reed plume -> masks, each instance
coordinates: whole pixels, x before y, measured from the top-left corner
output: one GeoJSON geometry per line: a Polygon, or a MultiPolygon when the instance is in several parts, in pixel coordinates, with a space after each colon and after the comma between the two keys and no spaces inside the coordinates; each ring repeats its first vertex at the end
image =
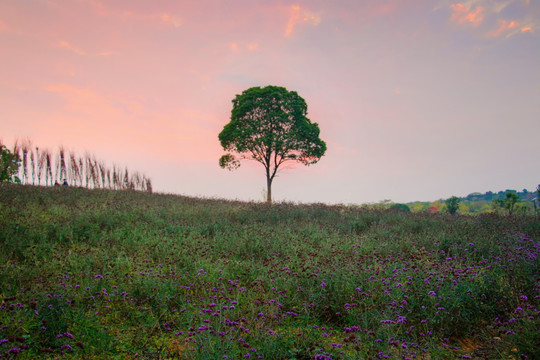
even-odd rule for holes
{"type": "Polygon", "coordinates": [[[22,170],[21,183],[26,184],[28,184],[29,162],[29,158],[28,154],[31,148],[31,143],[29,139],[24,139],[21,144],[22,162],[22,170]]]}
{"type": "Polygon", "coordinates": [[[60,146],[58,152],[59,150],[58,159],[58,166],[60,174],[60,176],[59,180],[62,181],[63,179],[67,179],[67,173],[65,157],[65,149],[61,146],[60,146]]]}
{"type": "Polygon", "coordinates": [[[46,185],[53,185],[52,184],[53,179],[52,166],[53,166],[52,162],[50,150],[46,149],[44,150],[43,151],[43,156],[45,175],[45,179],[46,185]],[[49,183],[50,180],[50,184],[49,183]]]}
{"type": "MultiPolygon", "coordinates": [[[[89,188],[106,188],[118,190],[125,189],[152,192],[152,184],[150,179],[137,171],[131,173],[127,167],[125,169],[115,164],[110,169],[104,161],[99,160],[93,155],[86,151],[83,157],[79,157],[72,151],[68,151],[61,145],[56,154],[47,149],[34,148],[30,139],[16,139],[13,148],[13,153],[17,158],[17,175],[23,184],[34,184],[40,185],[43,178],[46,186],[53,185],[53,181],[60,182],[65,179],[76,186],[85,186],[89,188]]],[[[4,146],[2,141],[0,138],[0,146],[4,146]]]]}
{"type": "Polygon", "coordinates": [[[36,169],[36,159],[35,154],[32,147],[31,149],[30,147],[30,166],[32,181],[32,185],[35,185],[36,169]]]}
{"type": "Polygon", "coordinates": [[[36,147],[36,152],[35,150],[36,158],[36,169],[38,181],[38,185],[41,185],[41,179],[43,172],[43,165],[44,163],[43,158],[43,154],[39,152],[39,147],[36,147]]]}

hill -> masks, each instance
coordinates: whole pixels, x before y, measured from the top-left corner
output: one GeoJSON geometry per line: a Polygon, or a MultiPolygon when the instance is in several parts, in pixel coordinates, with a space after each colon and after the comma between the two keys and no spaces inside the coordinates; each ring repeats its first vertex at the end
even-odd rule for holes
{"type": "Polygon", "coordinates": [[[444,214],[410,213],[350,206],[259,204],[102,189],[50,188],[2,184],[0,191],[0,356],[4,358],[102,358],[261,359],[460,358],[538,358],[539,301],[540,224],[534,216],[508,217],[485,213],[474,217],[452,217],[444,214]]]}

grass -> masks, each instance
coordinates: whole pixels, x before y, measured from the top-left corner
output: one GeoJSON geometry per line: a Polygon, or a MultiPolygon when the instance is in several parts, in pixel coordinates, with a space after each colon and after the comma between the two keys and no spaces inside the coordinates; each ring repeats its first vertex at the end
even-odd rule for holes
{"type": "Polygon", "coordinates": [[[1,185],[0,198],[0,358],[175,359],[358,359],[539,358],[540,230],[538,219],[531,216],[509,217],[490,215],[452,217],[442,214],[403,213],[360,207],[278,204],[272,205],[192,198],[141,192],[1,185]]]}

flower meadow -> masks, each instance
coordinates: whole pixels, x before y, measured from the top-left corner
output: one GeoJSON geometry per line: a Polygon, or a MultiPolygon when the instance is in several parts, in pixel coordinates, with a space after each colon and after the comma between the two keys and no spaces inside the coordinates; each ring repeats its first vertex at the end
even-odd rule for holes
{"type": "Polygon", "coordinates": [[[491,214],[452,217],[446,214],[404,213],[367,206],[345,206],[278,204],[272,205],[102,189],[50,188],[16,185],[1,185],[0,198],[0,359],[447,359],[540,359],[540,221],[532,216],[507,217],[491,214]]]}

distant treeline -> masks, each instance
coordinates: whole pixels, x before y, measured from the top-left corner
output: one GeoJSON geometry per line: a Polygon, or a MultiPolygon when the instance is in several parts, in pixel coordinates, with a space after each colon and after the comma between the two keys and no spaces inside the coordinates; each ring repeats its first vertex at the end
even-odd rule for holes
{"type": "MultiPolygon", "coordinates": [[[[66,182],[70,185],[91,188],[103,188],[119,190],[124,189],[152,192],[152,186],[151,179],[137,171],[133,172],[124,167],[116,165],[109,167],[104,161],[96,159],[94,155],[87,152],[82,156],[60,146],[56,152],[33,145],[31,140],[27,139],[21,140],[17,139],[11,151],[17,158],[17,178],[23,184],[41,185],[50,186],[66,182]]],[[[0,140],[0,145],[4,145],[0,140]]]]}
{"type": "Polygon", "coordinates": [[[507,190],[496,192],[488,191],[484,193],[475,192],[461,198],[462,201],[485,201],[490,202],[494,200],[498,200],[506,198],[506,193],[513,193],[519,196],[520,200],[524,201],[531,200],[537,196],[536,192],[532,192],[525,189],[521,191],[507,189],[507,190]]]}
{"type": "MultiPolygon", "coordinates": [[[[517,194],[518,198],[515,207],[515,214],[527,214],[532,213],[538,208],[534,208],[533,199],[538,198],[538,191],[531,191],[524,189],[520,191],[509,189],[496,192],[488,191],[484,193],[475,192],[463,197],[458,197],[459,201],[459,206],[458,213],[463,214],[498,213],[503,212],[498,205],[500,201],[504,201],[507,197],[507,193],[517,194]]],[[[420,212],[424,211],[435,212],[447,212],[446,200],[441,199],[433,202],[413,202],[405,204],[414,212],[420,212]]]]}

